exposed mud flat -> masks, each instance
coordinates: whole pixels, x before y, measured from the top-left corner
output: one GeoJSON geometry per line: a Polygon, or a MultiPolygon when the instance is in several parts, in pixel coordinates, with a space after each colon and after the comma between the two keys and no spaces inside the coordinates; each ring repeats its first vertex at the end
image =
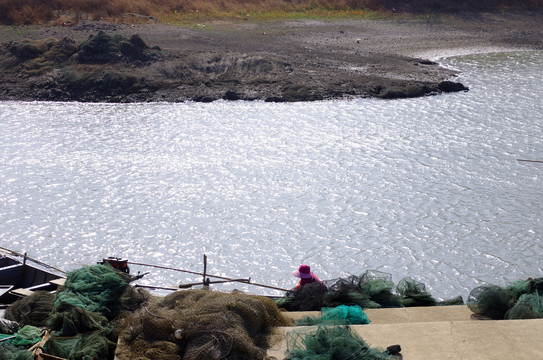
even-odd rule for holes
{"type": "Polygon", "coordinates": [[[454,81],[455,70],[443,68],[433,60],[441,55],[502,49],[543,49],[543,13],[504,14],[469,14],[428,19],[348,20],[327,21],[305,20],[270,22],[254,22],[250,21],[205,23],[190,28],[159,24],[125,25],[94,21],[84,21],[69,27],[2,27],[0,33],[0,100],[32,100],[122,102],[168,101],[258,100],[284,102],[373,97],[393,98],[422,96],[467,89],[454,81]]]}

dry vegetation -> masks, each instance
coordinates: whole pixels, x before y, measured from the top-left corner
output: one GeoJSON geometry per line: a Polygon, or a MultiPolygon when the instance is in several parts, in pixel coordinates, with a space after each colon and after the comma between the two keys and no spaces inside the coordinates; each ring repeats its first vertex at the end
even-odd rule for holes
{"type": "Polygon", "coordinates": [[[101,19],[119,22],[133,22],[151,18],[173,23],[193,18],[242,17],[282,18],[296,16],[317,16],[321,17],[334,16],[365,15],[376,12],[442,12],[468,10],[528,10],[543,9],[543,0],[458,0],[454,1],[446,0],[50,0],[46,2],[42,0],[0,0],[0,24],[54,24],[81,19],[101,19]]]}

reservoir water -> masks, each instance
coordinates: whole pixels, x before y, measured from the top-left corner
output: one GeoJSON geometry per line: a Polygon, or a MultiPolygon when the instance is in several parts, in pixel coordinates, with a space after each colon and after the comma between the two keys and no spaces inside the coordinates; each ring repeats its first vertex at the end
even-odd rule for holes
{"type": "MultiPolygon", "coordinates": [[[[118,104],[0,102],[0,246],[18,250],[49,264],[68,270],[95,263],[108,256],[199,272],[203,271],[203,254],[208,255],[208,273],[289,288],[297,282],[290,272],[306,262],[321,279],[331,279],[374,270],[389,272],[395,283],[407,276],[420,280],[436,298],[465,297],[475,286],[542,276],[543,190],[543,163],[517,160],[543,160],[543,52],[520,52],[471,55],[444,59],[443,64],[461,70],[460,79],[471,91],[423,98],[388,101],[372,99],[281,104],[246,102],[118,104]]],[[[132,271],[152,271],[138,283],[165,286],[198,281],[202,278],[185,273],[133,266],[132,271]]],[[[269,289],[239,284],[215,285],[220,290],[242,289],[252,293],[281,294],[269,289]]]]}

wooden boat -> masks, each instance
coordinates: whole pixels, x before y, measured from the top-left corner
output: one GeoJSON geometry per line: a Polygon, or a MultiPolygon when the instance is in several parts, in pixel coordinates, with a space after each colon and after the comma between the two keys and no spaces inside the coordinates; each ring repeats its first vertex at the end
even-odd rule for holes
{"type": "Polygon", "coordinates": [[[43,290],[44,291],[54,291],[61,284],[65,277],[64,272],[60,270],[29,257],[25,254],[21,254],[11,250],[0,247],[0,307],[4,307],[12,303],[21,297],[26,296],[33,291],[43,290]]]}

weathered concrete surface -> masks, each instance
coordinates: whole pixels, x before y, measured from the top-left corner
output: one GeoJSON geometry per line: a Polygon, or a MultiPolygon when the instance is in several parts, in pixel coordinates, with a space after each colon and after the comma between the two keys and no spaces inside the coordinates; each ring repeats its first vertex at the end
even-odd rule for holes
{"type": "MultiPolygon", "coordinates": [[[[484,320],[471,320],[471,311],[465,306],[452,306],[448,307],[438,307],[391,309],[367,310],[366,312],[372,323],[368,325],[356,325],[351,327],[371,346],[385,349],[389,346],[398,344],[402,347],[401,353],[404,360],[447,360],[506,360],[543,359],[543,343],[540,338],[543,331],[543,319],[525,320],[506,320],[502,321],[484,320]]],[[[282,360],[286,349],[286,344],[284,340],[270,349],[268,354],[282,360]]],[[[279,328],[282,335],[297,328],[291,327],[279,328]]]]}

